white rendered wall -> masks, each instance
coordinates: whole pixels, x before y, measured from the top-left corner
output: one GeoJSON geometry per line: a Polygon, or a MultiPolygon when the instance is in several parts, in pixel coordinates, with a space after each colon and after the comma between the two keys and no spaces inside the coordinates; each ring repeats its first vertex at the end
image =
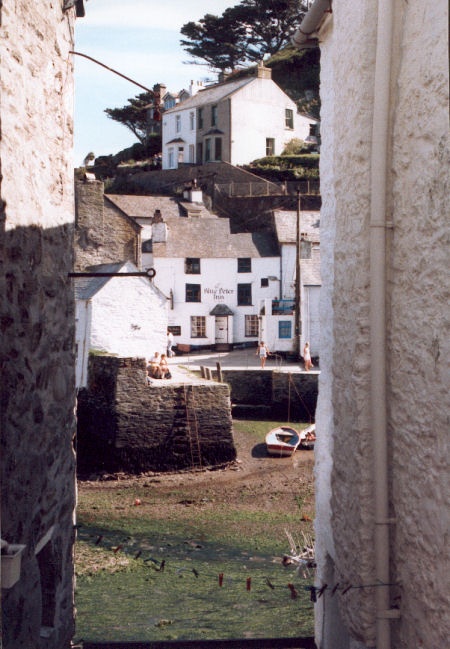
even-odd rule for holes
{"type": "Polygon", "coordinates": [[[144,278],[119,278],[115,277],[110,280],[92,299],[91,349],[104,351],[126,357],[135,357],[150,358],[155,351],[165,352],[167,339],[167,300],[149,286],[149,281],[144,278]]]}
{"type": "Polygon", "coordinates": [[[266,138],[275,138],[275,155],[281,154],[285,144],[294,138],[306,139],[310,131],[309,126],[313,121],[298,114],[296,105],[271,79],[255,79],[252,83],[245,86],[231,98],[231,138],[232,142],[230,163],[234,165],[247,164],[256,159],[266,156],[266,138]],[[294,129],[288,129],[285,125],[285,109],[292,109],[294,118],[294,129]]]}
{"type": "Polygon", "coordinates": [[[87,387],[88,371],[88,361],[90,348],[91,328],[91,319],[92,315],[91,302],[88,300],[76,300],[75,307],[75,333],[76,355],[76,388],[87,387]]]}
{"type": "Polygon", "coordinates": [[[173,309],[168,312],[169,324],[181,326],[181,336],[175,338],[176,343],[195,345],[209,345],[215,342],[214,316],[209,316],[212,309],[219,304],[225,304],[234,312],[233,323],[232,342],[237,343],[257,341],[257,337],[245,337],[245,314],[258,314],[261,299],[268,298],[274,299],[278,297],[278,282],[269,281],[269,287],[261,287],[261,277],[275,276],[279,278],[280,261],[278,257],[252,259],[252,273],[237,273],[237,258],[201,259],[201,274],[184,274],[184,258],[172,259],[158,258],[153,261],[156,272],[155,283],[164,294],[168,295],[173,292],[173,309]],[[207,338],[190,338],[190,316],[207,316],[208,329],[207,338]],[[237,284],[247,284],[252,283],[252,306],[237,306],[237,284]],[[188,284],[201,284],[201,302],[185,302],[186,286],[188,284]]]}
{"type": "Polygon", "coordinates": [[[189,145],[194,145],[194,156],[196,152],[195,144],[196,142],[196,108],[189,109],[187,108],[183,110],[181,109],[174,113],[163,113],[162,136],[162,169],[178,168],[178,158],[177,154],[179,146],[184,148],[184,163],[191,162],[189,159],[189,145]],[[174,150],[174,163],[171,168],[169,165],[169,150],[172,146],[174,150]],[[181,130],[177,132],[176,127],[176,115],[180,116],[181,123],[180,126],[181,130]],[[169,144],[170,140],[180,138],[185,141],[183,142],[169,144]],[[194,113],[193,129],[191,129],[190,117],[190,113],[194,113]]]}
{"type": "MultiPolygon", "coordinates": [[[[387,209],[393,228],[387,231],[387,402],[391,512],[396,521],[391,533],[391,581],[400,585],[392,588],[393,605],[399,606],[400,620],[391,622],[392,649],[433,649],[447,646],[450,635],[448,608],[448,419],[448,264],[449,170],[450,166],[448,86],[448,3],[442,0],[430,4],[412,0],[396,6],[391,90],[387,209]]],[[[317,583],[360,585],[373,579],[373,539],[374,535],[370,398],[369,240],[371,131],[372,125],[376,14],[375,2],[343,0],[333,5],[332,25],[321,32],[321,77],[322,117],[321,180],[322,195],[321,228],[322,289],[321,298],[321,371],[317,412],[316,475],[316,519],[317,583]]],[[[316,639],[319,649],[352,649],[375,646],[374,589],[354,589],[332,596],[327,590],[316,606],[316,639]]]]}

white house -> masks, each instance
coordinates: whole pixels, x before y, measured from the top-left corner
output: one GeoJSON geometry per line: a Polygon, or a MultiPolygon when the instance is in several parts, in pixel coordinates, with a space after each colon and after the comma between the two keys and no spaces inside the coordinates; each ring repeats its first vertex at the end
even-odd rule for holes
{"type": "Polygon", "coordinates": [[[449,409],[449,289],[448,256],[450,168],[448,0],[393,2],[382,0],[315,0],[293,40],[300,47],[321,44],[321,242],[322,270],[321,313],[321,370],[316,421],[315,469],[316,507],[315,531],[317,568],[316,641],[318,649],[432,649],[449,646],[450,630],[449,599],[449,409]]]}
{"type": "MultiPolygon", "coordinates": [[[[272,351],[291,353],[294,349],[294,308],[296,212],[275,212],[273,233],[230,233],[230,219],[218,217],[210,213],[200,201],[192,202],[193,198],[201,200],[201,193],[193,189],[184,201],[162,196],[142,196],[108,195],[108,200],[124,213],[134,218],[142,226],[142,268],[155,268],[155,284],[170,298],[169,325],[178,346],[228,348],[238,344],[253,344],[262,337],[272,351]]],[[[320,289],[319,234],[319,212],[302,212],[301,302],[302,306],[303,340],[310,340],[313,354],[319,355],[318,306],[318,293],[320,289]]]]}
{"type": "Polygon", "coordinates": [[[148,277],[127,275],[120,277],[126,273],[139,273],[137,267],[131,262],[122,262],[114,264],[102,264],[86,269],[88,277],[75,277],[76,315],[76,341],[77,357],[76,378],[77,388],[86,386],[88,356],[90,351],[96,350],[124,357],[151,357],[155,351],[163,351],[166,346],[168,299],[153,283],[148,277]]]}
{"type": "Polygon", "coordinates": [[[198,164],[217,161],[222,161],[237,165],[247,164],[260,157],[280,154],[287,142],[294,138],[305,140],[310,133],[310,125],[316,123],[314,119],[299,114],[295,103],[271,78],[271,69],[258,66],[256,75],[231,80],[208,87],[164,113],[162,130],[163,148],[163,169],[173,169],[184,163],[198,164]]]}

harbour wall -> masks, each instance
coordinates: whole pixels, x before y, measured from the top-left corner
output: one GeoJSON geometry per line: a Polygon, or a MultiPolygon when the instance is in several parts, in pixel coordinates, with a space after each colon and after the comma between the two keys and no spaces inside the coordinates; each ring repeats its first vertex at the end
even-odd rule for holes
{"type": "Polygon", "coordinates": [[[78,437],[77,444],[78,470],[80,474],[98,471],[113,472],[124,471],[133,473],[190,469],[223,464],[235,459],[236,455],[232,433],[230,390],[228,384],[209,381],[185,383],[154,381],[152,385],[146,384],[146,361],[142,359],[91,355],[89,361],[89,379],[87,388],[80,390],[78,397],[78,437]]]}

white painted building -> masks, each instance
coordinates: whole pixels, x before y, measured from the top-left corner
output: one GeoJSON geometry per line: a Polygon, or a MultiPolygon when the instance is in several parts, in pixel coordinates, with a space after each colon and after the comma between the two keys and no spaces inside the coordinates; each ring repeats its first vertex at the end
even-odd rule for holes
{"type": "MultiPolygon", "coordinates": [[[[108,200],[124,213],[136,220],[142,226],[142,267],[156,270],[155,284],[170,298],[169,325],[180,349],[213,346],[225,348],[241,344],[254,344],[262,338],[272,351],[291,353],[295,348],[295,324],[294,307],[296,212],[275,212],[273,233],[230,233],[229,219],[219,218],[208,211],[201,202],[201,193],[193,189],[184,201],[162,196],[108,195],[108,200]]],[[[313,355],[319,356],[318,297],[320,285],[319,212],[302,212],[302,232],[303,236],[301,265],[302,343],[309,339],[313,355]]]]}
{"type": "Polygon", "coordinates": [[[266,155],[280,155],[289,140],[296,138],[305,140],[310,133],[310,126],[317,121],[298,113],[296,104],[271,78],[271,69],[259,66],[256,76],[249,76],[227,81],[208,87],[164,113],[162,130],[163,148],[162,169],[174,169],[184,163],[199,164],[217,161],[222,161],[241,166],[266,155]]]}
{"type": "Polygon", "coordinates": [[[108,352],[123,357],[133,357],[150,358],[155,351],[164,352],[166,345],[168,302],[167,297],[157,288],[149,278],[140,276],[130,276],[120,277],[121,274],[139,272],[133,262],[122,262],[115,264],[102,264],[85,270],[93,275],[89,277],[76,277],[75,282],[76,308],[76,342],[77,356],[76,379],[77,388],[86,386],[88,357],[90,351],[108,352]],[[112,275],[102,277],[101,273],[112,275]]]}
{"type": "Polygon", "coordinates": [[[450,646],[449,583],[450,477],[449,468],[449,285],[448,260],[450,172],[448,1],[340,0],[332,3],[328,0],[315,0],[295,37],[296,44],[315,38],[321,49],[321,246],[322,268],[321,315],[321,370],[316,421],[315,469],[316,511],[315,528],[317,571],[315,585],[323,591],[316,605],[316,644],[319,649],[433,649],[450,646]]]}

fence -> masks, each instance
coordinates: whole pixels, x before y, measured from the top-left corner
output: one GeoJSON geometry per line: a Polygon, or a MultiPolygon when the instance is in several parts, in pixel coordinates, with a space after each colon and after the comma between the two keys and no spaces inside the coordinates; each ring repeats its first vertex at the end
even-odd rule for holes
{"type": "Polygon", "coordinates": [[[298,190],[302,194],[312,195],[320,195],[320,180],[305,180],[303,181],[293,181],[278,183],[264,181],[260,182],[237,182],[233,181],[226,183],[216,183],[214,187],[218,193],[229,198],[234,197],[253,197],[283,195],[290,195],[295,194],[298,190]]]}

